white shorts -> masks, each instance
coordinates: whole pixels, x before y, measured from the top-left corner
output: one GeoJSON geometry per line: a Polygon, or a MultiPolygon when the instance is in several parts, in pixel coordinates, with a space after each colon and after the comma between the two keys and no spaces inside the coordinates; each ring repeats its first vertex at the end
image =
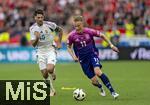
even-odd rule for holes
{"type": "Polygon", "coordinates": [[[57,53],[56,55],[56,51],[52,50],[53,51],[50,51],[46,53],[38,53],[37,56],[37,62],[39,65],[40,70],[46,69],[47,68],[47,64],[51,64],[55,65],[57,61],[56,59],[57,53]]]}

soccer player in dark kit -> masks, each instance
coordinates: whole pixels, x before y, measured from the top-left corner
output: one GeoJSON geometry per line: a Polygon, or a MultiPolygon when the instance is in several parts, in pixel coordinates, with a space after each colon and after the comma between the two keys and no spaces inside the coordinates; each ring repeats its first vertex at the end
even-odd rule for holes
{"type": "Polygon", "coordinates": [[[69,34],[67,45],[68,51],[74,60],[74,61],[79,62],[85,75],[90,79],[93,85],[99,88],[102,96],[104,96],[106,95],[104,90],[98,80],[97,77],[101,79],[103,83],[109,90],[111,94],[114,98],[115,100],[119,95],[119,94],[115,92],[115,91],[110,82],[107,76],[103,73],[101,69],[102,69],[102,65],[100,64],[100,60],[98,56],[98,51],[96,47],[95,46],[94,37],[99,37],[105,40],[110,46],[112,50],[118,53],[119,52],[118,48],[113,45],[104,34],[97,30],[92,29],[90,28],[84,27],[84,20],[82,16],[75,16],[74,19],[74,25],[75,29],[71,32],[69,34]],[[74,47],[74,52],[73,50],[74,47]]]}

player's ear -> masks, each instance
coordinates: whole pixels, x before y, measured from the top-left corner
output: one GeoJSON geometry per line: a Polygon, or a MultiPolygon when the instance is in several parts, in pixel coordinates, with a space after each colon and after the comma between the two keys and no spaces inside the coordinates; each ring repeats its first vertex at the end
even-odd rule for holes
{"type": "Polygon", "coordinates": [[[37,18],[38,17],[34,16],[34,19],[37,20],[37,18]]]}

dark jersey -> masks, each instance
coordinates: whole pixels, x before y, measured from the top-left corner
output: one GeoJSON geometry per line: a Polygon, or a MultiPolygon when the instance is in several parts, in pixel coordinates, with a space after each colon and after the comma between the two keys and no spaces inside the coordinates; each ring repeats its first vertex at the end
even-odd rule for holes
{"type": "Polygon", "coordinates": [[[100,37],[101,34],[100,31],[95,30],[90,28],[85,28],[84,27],[83,32],[79,33],[75,31],[77,30],[73,30],[69,35],[68,40],[68,45],[72,46],[71,45],[73,44],[74,51],[77,57],[78,56],[79,58],[83,58],[93,53],[94,53],[98,54],[98,50],[95,45],[94,39],[95,35],[96,37],[100,37]]]}

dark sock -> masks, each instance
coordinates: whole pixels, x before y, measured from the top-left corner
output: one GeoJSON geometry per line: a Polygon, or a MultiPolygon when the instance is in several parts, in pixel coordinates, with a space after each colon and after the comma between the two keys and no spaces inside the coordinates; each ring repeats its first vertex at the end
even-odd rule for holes
{"type": "Polygon", "coordinates": [[[92,84],[95,86],[99,88],[100,90],[102,87],[102,86],[99,82],[96,84],[92,84]]]}
{"type": "Polygon", "coordinates": [[[110,91],[112,94],[114,91],[114,90],[107,76],[103,73],[100,77],[100,78],[104,84],[110,91]]]}

